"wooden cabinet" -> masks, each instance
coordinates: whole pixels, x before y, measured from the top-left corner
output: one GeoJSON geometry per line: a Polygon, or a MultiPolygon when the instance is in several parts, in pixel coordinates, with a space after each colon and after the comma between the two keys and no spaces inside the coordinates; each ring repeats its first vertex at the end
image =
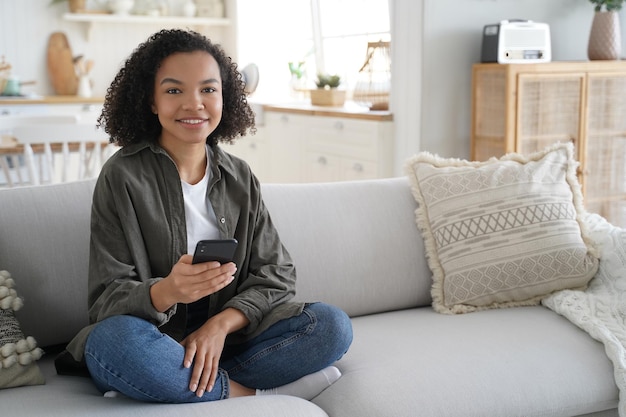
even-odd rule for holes
{"type": "Polygon", "coordinates": [[[328,181],[368,179],[391,176],[391,153],[393,149],[391,139],[390,124],[382,122],[346,119],[335,117],[318,117],[310,122],[309,136],[305,149],[305,180],[310,182],[317,181],[328,181]]]}
{"type": "Polygon", "coordinates": [[[276,109],[271,106],[271,110],[264,109],[263,124],[257,126],[257,134],[239,139],[232,145],[223,145],[223,149],[246,160],[250,165],[253,171],[262,182],[278,182],[283,183],[343,181],[389,177],[393,176],[393,153],[394,149],[393,122],[390,114],[379,115],[346,113],[325,109],[280,107],[276,109]]]}
{"type": "Polygon", "coordinates": [[[269,182],[303,182],[304,178],[303,171],[303,151],[307,135],[307,116],[287,113],[265,112],[265,119],[266,125],[270,139],[270,175],[269,182]]]}
{"type": "Polygon", "coordinates": [[[233,144],[221,144],[220,146],[227,152],[239,157],[247,162],[253,170],[254,173],[260,181],[265,182],[270,178],[269,164],[267,163],[269,159],[269,147],[267,133],[267,129],[263,126],[257,126],[257,132],[253,135],[248,135],[242,138],[237,139],[233,144]]]}
{"type": "Polygon", "coordinates": [[[556,62],[540,64],[475,64],[473,70],[471,148],[471,158],[475,160],[485,160],[493,156],[498,157],[510,152],[529,153],[540,150],[558,141],[573,141],[580,164],[579,173],[585,199],[586,210],[600,214],[616,225],[626,226],[626,61],[591,61],[587,62],[556,62]]]}
{"type": "Polygon", "coordinates": [[[296,114],[287,112],[268,111],[264,114],[270,146],[269,157],[270,171],[269,182],[321,182],[355,180],[388,177],[393,176],[393,122],[389,120],[366,120],[355,118],[327,115],[296,114]]]}

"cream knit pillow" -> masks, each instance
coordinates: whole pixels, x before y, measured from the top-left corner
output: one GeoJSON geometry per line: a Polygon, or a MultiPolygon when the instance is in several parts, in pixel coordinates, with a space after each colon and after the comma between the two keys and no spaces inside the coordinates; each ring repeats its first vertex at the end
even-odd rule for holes
{"type": "Polygon", "coordinates": [[[538,304],[545,295],[561,289],[585,287],[598,268],[597,254],[581,228],[582,198],[576,174],[577,163],[573,158],[573,144],[559,144],[527,157],[517,154],[509,154],[499,159],[493,158],[485,162],[471,162],[455,159],[445,159],[426,153],[421,153],[408,160],[407,169],[418,206],[416,218],[426,244],[427,259],[433,274],[432,298],[434,310],[443,313],[464,313],[483,309],[538,304]]]}
{"type": "Polygon", "coordinates": [[[37,345],[33,336],[25,337],[13,312],[20,309],[23,305],[22,299],[18,297],[14,288],[14,282],[10,274],[6,271],[0,271],[0,389],[16,387],[26,385],[39,385],[44,383],[44,378],[36,362],[42,356],[43,352],[37,345]]]}

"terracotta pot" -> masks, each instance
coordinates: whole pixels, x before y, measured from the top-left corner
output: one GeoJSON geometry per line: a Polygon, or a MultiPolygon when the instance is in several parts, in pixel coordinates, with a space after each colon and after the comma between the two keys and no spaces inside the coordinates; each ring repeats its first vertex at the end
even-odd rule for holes
{"type": "Polygon", "coordinates": [[[591,60],[616,60],[620,59],[621,49],[621,34],[619,20],[619,14],[615,11],[604,11],[602,12],[595,12],[591,28],[588,46],[588,58],[591,60]]]}

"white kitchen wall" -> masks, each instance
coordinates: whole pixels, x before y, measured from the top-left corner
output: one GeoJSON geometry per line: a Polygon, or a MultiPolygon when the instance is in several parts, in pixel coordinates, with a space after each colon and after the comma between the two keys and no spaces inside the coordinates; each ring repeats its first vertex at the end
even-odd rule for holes
{"type": "MultiPolygon", "coordinates": [[[[421,33],[422,51],[421,86],[421,131],[414,149],[426,150],[448,157],[468,157],[470,144],[471,90],[471,67],[473,63],[479,62],[483,25],[518,18],[548,23],[551,29],[553,61],[574,60],[587,60],[586,50],[593,13],[593,5],[587,0],[420,0],[423,5],[423,29],[421,33]]],[[[623,48],[626,43],[626,10],[620,12],[623,48]]],[[[400,14],[395,17],[401,19],[406,15],[400,14]]],[[[396,32],[396,39],[404,35],[396,32]]]]}
{"type": "MultiPolygon", "coordinates": [[[[104,96],[106,89],[126,58],[139,43],[144,41],[148,36],[162,28],[172,27],[172,25],[155,23],[128,24],[124,23],[94,23],[90,31],[88,23],[66,21],[61,16],[68,11],[67,4],[49,5],[50,0],[0,0],[0,54],[13,66],[13,73],[23,81],[36,81],[35,86],[25,86],[22,91],[45,95],[54,94],[48,77],[46,54],[48,38],[51,32],[61,31],[66,34],[74,56],[83,54],[86,59],[93,59],[95,64],[92,74],[94,95],[104,96]]],[[[235,55],[236,43],[233,34],[237,24],[225,29],[219,28],[191,27],[222,43],[231,54],[235,55]]],[[[168,0],[174,14],[185,0],[168,0]]],[[[106,1],[88,0],[87,4],[88,8],[95,8],[106,1]]],[[[230,8],[229,13],[235,13],[234,7],[230,8]]],[[[233,1],[227,0],[227,6],[233,1]]]]}
{"type": "MultiPolygon", "coordinates": [[[[483,25],[506,19],[521,18],[548,23],[552,30],[553,60],[586,60],[586,46],[594,8],[588,0],[392,0],[392,43],[394,88],[392,103],[396,128],[396,157],[397,173],[401,175],[403,161],[417,151],[425,150],[442,155],[465,158],[469,156],[471,65],[480,60],[480,46],[483,25]]],[[[24,80],[36,80],[37,84],[30,89],[44,95],[52,93],[46,69],[46,41],[51,32],[61,30],[67,33],[73,52],[95,60],[94,74],[94,93],[102,95],[124,59],[136,45],[159,27],[152,25],[96,25],[88,42],[85,24],[63,21],[63,5],[48,6],[49,0],[0,0],[0,54],[14,65],[14,73],[24,80]]],[[[224,44],[237,61],[236,49],[251,36],[260,37],[263,33],[245,34],[245,27],[238,27],[236,20],[230,30],[212,30],[208,35],[224,44]]],[[[268,16],[257,16],[273,26],[280,24],[273,7],[267,7],[268,16]]],[[[626,45],[626,10],[621,11],[622,37],[626,45]]],[[[228,0],[229,16],[236,16],[235,0],[228,0]]],[[[272,44],[265,47],[281,47],[272,44]]]]}

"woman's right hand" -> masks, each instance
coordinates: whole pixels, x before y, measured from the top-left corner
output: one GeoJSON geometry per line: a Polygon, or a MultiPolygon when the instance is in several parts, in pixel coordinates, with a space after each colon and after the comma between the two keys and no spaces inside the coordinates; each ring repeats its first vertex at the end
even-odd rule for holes
{"type": "Polygon", "coordinates": [[[187,254],[182,256],[172,269],[168,276],[151,286],[150,293],[153,305],[158,311],[163,312],[178,303],[191,303],[220,290],[232,282],[237,269],[235,264],[231,262],[221,265],[217,262],[211,262],[192,264],[192,256],[187,254]]]}

